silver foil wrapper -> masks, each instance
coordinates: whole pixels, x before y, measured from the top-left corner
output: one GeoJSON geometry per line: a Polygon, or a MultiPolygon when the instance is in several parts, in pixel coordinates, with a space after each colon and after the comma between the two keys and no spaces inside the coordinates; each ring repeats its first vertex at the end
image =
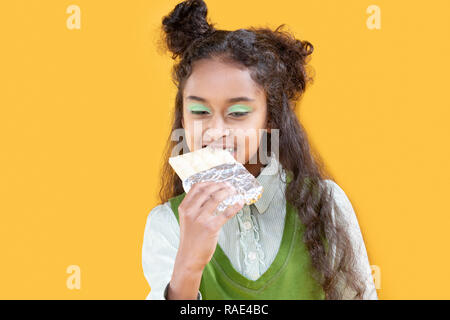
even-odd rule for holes
{"type": "Polygon", "coordinates": [[[235,204],[241,200],[244,200],[245,204],[249,205],[257,201],[262,196],[263,188],[259,183],[255,177],[240,163],[228,163],[220,165],[204,170],[190,176],[183,181],[183,187],[186,193],[189,191],[193,184],[200,182],[212,181],[219,182],[227,182],[233,186],[236,190],[236,194],[233,195],[220,202],[216,209],[215,214],[218,214],[224,211],[227,207],[235,204]]]}

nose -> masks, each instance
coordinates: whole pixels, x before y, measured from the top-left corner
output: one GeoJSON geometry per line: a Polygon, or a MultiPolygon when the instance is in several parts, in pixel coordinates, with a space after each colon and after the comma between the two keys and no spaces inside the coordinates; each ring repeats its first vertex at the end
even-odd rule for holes
{"type": "Polygon", "coordinates": [[[208,144],[212,142],[226,137],[229,135],[230,131],[226,126],[225,122],[221,116],[214,115],[205,125],[205,129],[203,139],[204,142],[208,144]]]}

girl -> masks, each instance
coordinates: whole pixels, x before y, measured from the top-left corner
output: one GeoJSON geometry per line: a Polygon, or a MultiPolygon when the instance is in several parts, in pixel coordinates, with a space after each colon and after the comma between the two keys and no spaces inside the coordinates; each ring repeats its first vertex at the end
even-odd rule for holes
{"type": "Polygon", "coordinates": [[[266,28],[252,28],[233,31],[219,30],[207,21],[207,6],[202,0],[187,0],[177,5],[172,12],[163,19],[163,39],[174,60],[180,58],[173,71],[173,79],[178,88],[172,130],[183,130],[185,150],[194,151],[207,145],[230,149],[235,157],[255,176],[264,189],[262,197],[252,205],[237,204],[218,216],[213,214],[217,205],[235,191],[226,184],[214,182],[197,183],[185,194],[181,182],[168,163],[168,157],[174,156],[176,141],[168,140],[160,194],[161,204],[151,210],[146,223],[142,255],[143,272],[152,289],[146,299],[377,299],[366,250],[353,208],[344,191],[332,180],[319,159],[311,150],[305,131],[295,115],[296,103],[312,78],[308,75],[306,63],[313,50],[311,43],[298,40],[280,27],[273,31],[266,28]],[[245,129],[259,133],[242,138],[241,131],[245,129]],[[260,151],[266,147],[272,150],[269,157],[260,151]],[[195,134],[195,124],[201,124],[200,134],[195,134]],[[271,143],[276,132],[279,144],[271,143]]]}

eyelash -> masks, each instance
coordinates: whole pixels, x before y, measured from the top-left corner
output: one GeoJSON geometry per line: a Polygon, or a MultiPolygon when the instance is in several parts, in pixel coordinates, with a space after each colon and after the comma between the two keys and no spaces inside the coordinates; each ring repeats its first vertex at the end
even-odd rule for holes
{"type": "Polygon", "coordinates": [[[191,110],[191,113],[196,115],[200,115],[209,114],[209,112],[205,111],[197,111],[191,110]]]}
{"type": "Polygon", "coordinates": [[[234,115],[236,117],[241,117],[246,115],[250,112],[231,112],[233,113],[229,113],[229,115],[234,115]]]}

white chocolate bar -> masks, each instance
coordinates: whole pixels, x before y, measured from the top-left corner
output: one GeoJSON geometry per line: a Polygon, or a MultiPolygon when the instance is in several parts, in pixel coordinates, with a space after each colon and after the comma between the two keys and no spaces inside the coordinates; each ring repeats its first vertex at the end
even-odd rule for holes
{"type": "Polygon", "coordinates": [[[183,182],[185,180],[190,176],[197,173],[225,163],[236,163],[236,160],[229,151],[222,149],[214,148],[207,146],[207,147],[191,152],[181,155],[169,158],[169,163],[183,182]]]}

